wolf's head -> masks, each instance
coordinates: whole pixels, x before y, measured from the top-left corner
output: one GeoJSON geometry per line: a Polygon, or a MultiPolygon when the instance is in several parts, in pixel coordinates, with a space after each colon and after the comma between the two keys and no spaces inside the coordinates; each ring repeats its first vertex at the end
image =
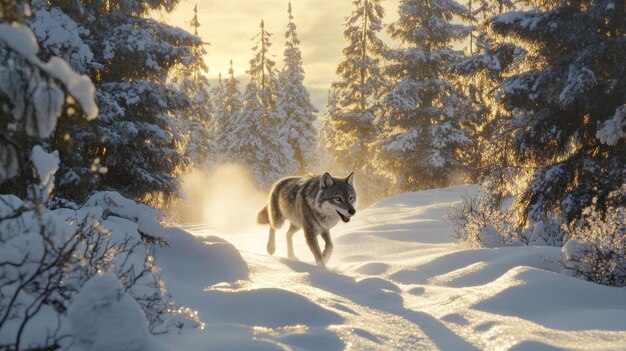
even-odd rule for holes
{"type": "Polygon", "coordinates": [[[326,215],[333,216],[339,216],[343,222],[349,222],[351,216],[356,213],[354,206],[356,202],[356,193],[353,186],[354,172],[345,178],[334,178],[327,171],[320,179],[319,189],[317,199],[318,206],[326,215]]]}

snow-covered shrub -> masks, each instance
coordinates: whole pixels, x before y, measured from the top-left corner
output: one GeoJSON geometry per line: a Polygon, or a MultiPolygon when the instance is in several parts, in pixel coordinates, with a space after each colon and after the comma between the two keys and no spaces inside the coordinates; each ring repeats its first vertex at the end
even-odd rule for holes
{"type": "Polygon", "coordinates": [[[500,200],[491,194],[480,192],[474,196],[466,195],[462,196],[462,201],[460,205],[451,208],[446,215],[446,221],[453,226],[453,235],[461,245],[472,247],[491,247],[524,245],[541,246],[561,246],[564,241],[564,234],[560,227],[560,222],[552,218],[530,224],[527,228],[522,228],[517,224],[515,214],[510,210],[512,199],[500,200]]]}
{"type": "Polygon", "coordinates": [[[152,251],[154,244],[166,244],[160,237],[165,230],[155,218],[156,212],[152,209],[125,198],[114,192],[95,193],[84,206],[76,209],[62,208],[51,210],[44,206],[44,201],[50,194],[59,162],[57,153],[47,153],[39,146],[34,146],[31,158],[34,168],[40,179],[40,183],[29,186],[29,196],[25,201],[13,195],[0,195],[0,312],[0,349],[18,350],[23,344],[47,346],[58,344],[64,337],[56,327],[64,324],[64,316],[76,292],[93,276],[107,272],[119,279],[125,292],[136,300],[147,318],[147,329],[153,333],[162,333],[174,328],[198,325],[197,317],[185,309],[174,305],[165,289],[158,270],[154,265],[152,251]],[[26,337],[23,330],[29,330],[26,337]]]}
{"type": "Polygon", "coordinates": [[[582,217],[571,231],[571,238],[562,248],[563,259],[566,269],[574,275],[600,284],[616,286],[626,286],[626,208],[624,203],[626,196],[626,183],[621,190],[613,192],[609,195],[609,201],[614,203],[602,212],[594,205],[586,208],[582,217]]]}
{"type": "Polygon", "coordinates": [[[527,239],[528,245],[537,246],[555,246],[559,247],[563,245],[564,239],[564,233],[561,229],[558,221],[554,219],[547,219],[544,221],[540,221],[535,223],[524,231],[524,235],[527,239]]]}
{"type": "Polygon", "coordinates": [[[96,193],[84,207],[61,201],[47,201],[53,191],[60,156],[58,150],[48,154],[40,144],[48,145],[56,140],[57,124],[68,123],[68,118],[92,120],[99,114],[94,97],[94,86],[89,78],[75,73],[65,61],[53,56],[46,62],[39,60],[37,40],[30,29],[19,21],[23,17],[11,13],[28,9],[24,3],[8,1],[7,8],[0,9],[0,183],[1,189],[21,195],[0,195],[0,350],[57,349],[69,343],[66,313],[73,297],[83,284],[95,275],[107,272],[117,277],[122,284],[124,291],[135,298],[148,318],[148,330],[154,333],[167,331],[170,326],[194,325],[198,321],[185,317],[186,309],[174,305],[165,291],[152,257],[153,243],[164,244],[159,238],[164,229],[156,220],[154,210],[124,198],[116,193],[96,193]]]}
{"type": "Polygon", "coordinates": [[[526,241],[520,230],[515,228],[511,215],[502,209],[502,201],[488,194],[483,193],[479,193],[473,196],[467,195],[462,195],[462,203],[458,206],[452,207],[446,215],[446,221],[453,226],[453,235],[460,244],[472,247],[495,247],[525,243],[526,241]]]}

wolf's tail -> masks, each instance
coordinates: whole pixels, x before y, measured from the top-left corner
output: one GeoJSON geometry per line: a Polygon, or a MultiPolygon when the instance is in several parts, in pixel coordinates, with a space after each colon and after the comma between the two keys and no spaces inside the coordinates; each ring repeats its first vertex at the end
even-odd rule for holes
{"type": "Polygon", "coordinates": [[[268,224],[270,223],[269,218],[268,209],[268,205],[265,205],[257,214],[257,223],[260,224],[268,224]]]}

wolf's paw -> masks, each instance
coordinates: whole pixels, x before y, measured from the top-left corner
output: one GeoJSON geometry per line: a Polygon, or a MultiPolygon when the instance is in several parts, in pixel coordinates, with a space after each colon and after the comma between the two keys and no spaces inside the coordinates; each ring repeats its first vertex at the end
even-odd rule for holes
{"type": "Polygon", "coordinates": [[[288,258],[291,260],[298,261],[300,260],[293,254],[288,254],[288,258]]]}
{"type": "Polygon", "coordinates": [[[267,245],[267,252],[271,255],[273,255],[275,252],[276,246],[275,248],[275,243],[271,242],[270,241],[267,245]]]}

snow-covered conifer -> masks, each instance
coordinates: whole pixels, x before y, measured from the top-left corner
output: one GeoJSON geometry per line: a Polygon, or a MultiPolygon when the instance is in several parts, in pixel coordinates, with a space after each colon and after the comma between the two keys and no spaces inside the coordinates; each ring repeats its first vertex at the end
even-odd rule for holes
{"type": "Polygon", "coordinates": [[[71,116],[82,122],[94,119],[99,112],[94,100],[94,86],[88,77],[77,75],[63,59],[52,56],[46,63],[37,57],[39,50],[36,38],[32,31],[23,23],[24,11],[28,8],[24,2],[9,2],[0,14],[0,191],[26,196],[26,186],[32,179],[32,172],[26,167],[29,162],[26,156],[34,145],[52,137],[58,125],[71,116]]]}
{"type": "Polygon", "coordinates": [[[460,86],[466,96],[470,99],[469,110],[461,125],[464,132],[473,142],[472,146],[463,149],[464,161],[470,171],[468,175],[471,181],[476,181],[488,171],[494,152],[500,152],[491,148],[490,140],[494,127],[501,114],[505,113],[495,102],[494,94],[497,86],[504,78],[504,73],[513,62],[515,58],[523,53],[522,49],[517,47],[503,38],[498,36],[490,29],[489,20],[492,16],[498,15],[512,9],[514,5],[511,0],[471,0],[467,3],[470,14],[469,23],[472,29],[467,46],[464,51],[466,56],[453,66],[453,81],[460,86]]]}
{"type": "Polygon", "coordinates": [[[177,188],[175,177],[187,162],[184,132],[180,130],[176,118],[181,118],[192,109],[197,97],[167,81],[174,71],[182,66],[189,70],[204,70],[202,42],[199,38],[183,30],[169,26],[149,17],[151,11],[172,11],[178,1],[157,0],[148,2],[131,0],[120,2],[86,2],[36,1],[35,17],[31,24],[38,34],[43,55],[58,55],[69,58],[74,69],[87,73],[96,86],[96,97],[100,110],[99,118],[92,124],[81,123],[74,118],[63,119],[57,129],[52,145],[60,151],[61,165],[57,194],[80,201],[94,189],[113,188],[135,198],[154,199],[175,193],[177,188]],[[64,32],[70,40],[68,44],[59,42],[54,36],[64,32]]]}
{"type": "Polygon", "coordinates": [[[336,137],[325,140],[325,146],[331,154],[340,172],[356,172],[356,178],[362,181],[367,172],[363,169],[371,159],[370,150],[370,144],[376,140],[377,133],[374,123],[376,117],[378,100],[383,91],[384,81],[381,71],[381,59],[386,47],[382,40],[377,35],[382,29],[382,19],[385,14],[380,0],[354,0],[352,13],[346,18],[344,36],[348,44],[343,50],[344,60],[338,65],[337,72],[340,79],[332,83],[333,94],[335,99],[336,107],[327,114],[326,128],[331,128],[336,137]]]}
{"type": "Polygon", "coordinates": [[[335,91],[331,88],[328,93],[326,104],[326,112],[321,119],[321,126],[319,131],[318,144],[318,148],[326,155],[320,160],[321,166],[325,169],[329,169],[334,161],[330,154],[332,146],[336,137],[335,130],[332,125],[332,119],[337,113],[337,99],[335,91]],[[327,150],[329,152],[323,152],[327,150]]]}
{"type": "Polygon", "coordinates": [[[468,145],[470,141],[459,127],[467,103],[460,92],[447,78],[447,70],[459,57],[459,53],[452,49],[452,42],[467,35],[468,29],[465,25],[451,23],[454,16],[466,16],[468,10],[455,1],[433,0],[402,0],[399,9],[399,19],[389,27],[389,33],[400,45],[386,53],[389,63],[385,71],[393,85],[384,98],[385,110],[380,119],[380,126],[385,136],[377,145],[377,167],[389,170],[393,174],[398,190],[413,190],[447,185],[461,167],[457,153],[459,148],[468,145]]]}
{"type": "Polygon", "coordinates": [[[281,131],[286,135],[281,137],[287,139],[293,150],[298,166],[299,173],[304,173],[315,159],[315,150],[317,132],[313,123],[316,118],[317,109],[312,105],[309,93],[303,84],[304,76],[301,53],[295,25],[293,21],[291,2],[289,2],[288,9],[289,24],[285,36],[284,67],[279,76],[279,88],[277,100],[277,108],[278,118],[282,124],[281,131]]]}
{"type": "Polygon", "coordinates": [[[271,34],[266,31],[263,19],[260,24],[261,32],[254,38],[258,38],[258,44],[252,49],[257,51],[250,61],[250,67],[247,72],[252,78],[246,87],[243,110],[233,133],[229,134],[233,147],[232,158],[252,171],[256,178],[257,183],[262,187],[267,187],[281,177],[294,172],[298,166],[294,157],[294,153],[284,131],[285,125],[278,117],[276,110],[277,84],[275,62],[271,60],[269,50],[271,46],[269,39],[271,34]]]}
{"type": "MultiPolygon", "coordinates": [[[[211,89],[211,93],[212,103],[214,110],[214,116],[223,114],[225,109],[224,98],[225,97],[224,92],[225,92],[224,83],[221,71],[218,74],[218,80],[216,85],[211,89]]],[[[214,117],[212,121],[211,126],[212,130],[216,130],[216,120],[215,122],[216,117],[214,117]]]]}
{"type": "Polygon", "coordinates": [[[238,79],[234,75],[233,63],[231,59],[227,78],[220,90],[215,92],[214,96],[216,100],[216,108],[214,122],[214,131],[217,155],[215,157],[217,161],[234,161],[234,141],[233,134],[237,126],[240,121],[243,105],[238,79]]]}
{"type": "Polygon", "coordinates": [[[516,61],[511,73],[499,87],[496,93],[498,104],[508,112],[507,118],[501,119],[492,138],[493,148],[505,150],[493,158],[494,168],[486,183],[492,192],[499,194],[520,193],[514,205],[520,224],[557,217],[558,222],[572,225],[592,203],[601,214],[608,194],[622,188],[626,172],[626,143],[622,140],[605,144],[603,129],[626,101],[626,63],[622,53],[626,52],[626,31],[623,1],[601,0],[586,2],[545,1],[520,1],[526,5],[538,5],[536,9],[506,13],[491,20],[492,29],[526,50],[527,54],[516,61]]]}
{"type": "Polygon", "coordinates": [[[243,111],[240,116],[240,122],[235,125],[235,129],[229,136],[231,140],[234,160],[252,172],[258,185],[264,188],[268,187],[276,180],[290,173],[295,167],[293,152],[289,144],[279,140],[276,126],[269,123],[276,123],[273,112],[264,108],[261,98],[262,94],[253,79],[247,86],[244,95],[244,102],[243,111]]]}
{"type": "Polygon", "coordinates": [[[246,73],[250,74],[251,80],[255,82],[260,101],[264,109],[275,112],[276,110],[276,103],[278,91],[277,84],[277,72],[275,66],[275,62],[271,57],[270,49],[272,45],[270,41],[272,34],[265,29],[265,23],[261,19],[260,26],[260,31],[255,37],[259,42],[252,48],[256,52],[250,62],[250,68],[246,73]]]}
{"type": "MultiPolygon", "coordinates": [[[[183,65],[174,70],[170,75],[170,80],[179,90],[183,94],[189,98],[190,103],[183,106],[174,120],[178,123],[178,128],[184,135],[184,142],[183,151],[193,167],[202,168],[211,164],[214,152],[214,138],[211,127],[214,112],[209,81],[202,73],[207,68],[203,65],[193,64],[188,66],[183,65]]],[[[197,4],[194,8],[194,16],[190,22],[196,36],[200,25],[197,15],[197,4]]],[[[196,57],[201,57],[204,52],[203,46],[193,47],[196,57]]]]}

